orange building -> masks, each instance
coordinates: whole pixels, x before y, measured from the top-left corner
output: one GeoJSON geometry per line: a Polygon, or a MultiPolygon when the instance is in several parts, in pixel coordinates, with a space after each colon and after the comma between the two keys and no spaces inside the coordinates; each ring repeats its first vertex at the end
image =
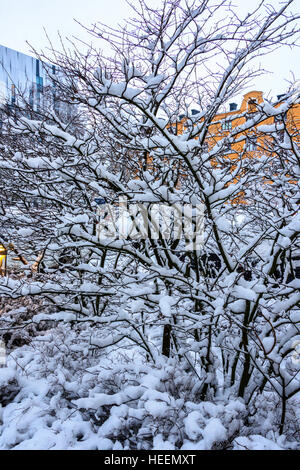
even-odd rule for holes
{"type": "MultiPolygon", "coordinates": [[[[240,109],[237,109],[236,103],[230,103],[230,111],[222,113],[216,114],[208,130],[207,143],[209,150],[219,141],[230,135],[235,128],[244,124],[253,117],[254,113],[259,110],[259,106],[263,101],[263,93],[260,91],[251,91],[244,95],[240,109]]],[[[265,151],[269,148],[266,144],[266,134],[259,131],[259,126],[273,124],[277,122],[279,124],[283,122],[287,125],[288,130],[293,133],[295,137],[299,134],[300,126],[300,104],[294,106],[284,115],[281,114],[277,116],[266,118],[263,122],[259,122],[258,126],[254,125],[251,129],[237,134],[232,142],[228,144],[228,151],[225,153],[233,158],[235,153],[241,154],[243,152],[247,151],[247,154],[263,150],[265,151]]],[[[186,126],[187,117],[183,117],[177,125],[176,134],[182,134],[186,126]]],[[[284,95],[278,95],[279,102],[274,106],[277,108],[285,101],[279,99],[284,95]]],[[[192,113],[196,114],[195,110],[192,110],[192,113]]]]}
{"type": "MultiPolygon", "coordinates": [[[[274,154],[274,143],[276,139],[279,141],[283,139],[284,132],[282,125],[288,130],[292,138],[295,142],[300,143],[300,104],[292,106],[289,110],[278,115],[269,117],[256,125],[254,122],[250,129],[239,131],[239,128],[252,119],[260,109],[260,105],[264,103],[262,91],[251,91],[244,95],[240,109],[237,109],[236,103],[231,103],[229,112],[216,114],[208,129],[204,145],[208,150],[212,150],[217,143],[223,140],[222,146],[215,159],[213,158],[211,162],[214,167],[226,167],[228,164],[231,171],[236,169],[238,161],[246,159],[258,158],[264,155],[276,158],[276,151],[274,154]],[[277,124],[272,132],[266,126],[277,124]]],[[[177,124],[173,126],[173,133],[182,134],[187,126],[188,117],[183,116],[177,124]]],[[[278,95],[278,103],[273,107],[277,108],[284,103],[284,95],[278,95]]],[[[247,163],[243,161],[243,165],[242,175],[247,166],[247,163]]],[[[271,179],[266,177],[264,183],[272,183],[271,179]]],[[[192,114],[196,115],[198,111],[192,110],[192,114]]],[[[240,199],[235,202],[246,202],[240,199]]],[[[233,178],[232,182],[236,182],[237,178],[233,178]]]]}

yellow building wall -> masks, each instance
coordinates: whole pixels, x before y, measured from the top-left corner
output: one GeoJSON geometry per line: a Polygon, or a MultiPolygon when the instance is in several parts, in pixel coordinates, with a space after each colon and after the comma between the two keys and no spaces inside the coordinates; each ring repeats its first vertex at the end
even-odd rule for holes
{"type": "MultiPolygon", "coordinates": [[[[237,126],[241,126],[247,122],[247,117],[243,116],[238,116],[246,112],[251,119],[251,113],[257,112],[257,104],[263,103],[263,92],[253,90],[244,95],[240,109],[228,112],[217,114],[209,127],[206,141],[209,151],[222,139],[229,135],[237,126]],[[223,129],[224,122],[231,122],[231,129],[223,129]]],[[[262,155],[270,155],[270,157],[277,157],[268,147],[272,141],[272,137],[259,131],[259,126],[266,125],[272,125],[275,121],[275,117],[269,117],[250,130],[244,131],[236,135],[235,139],[240,141],[231,143],[231,149],[222,156],[224,163],[229,160],[231,163],[232,172],[236,167],[234,162],[241,158],[258,158],[262,155]],[[246,145],[247,139],[251,136],[256,137],[256,150],[247,150],[246,145]]],[[[296,141],[300,142],[299,134],[300,126],[300,105],[295,105],[286,114],[285,122],[288,130],[296,141]]],[[[187,117],[184,117],[177,125],[177,134],[183,133],[186,126],[187,117]]],[[[222,166],[223,162],[212,160],[212,166],[222,166]]],[[[240,202],[245,203],[242,193],[234,202],[240,202]]],[[[272,183],[272,181],[265,179],[264,183],[272,183]]],[[[238,180],[235,178],[232,182],[233,184],[238,180]]],[[[280,102],[276,107],[280,106],[280,102]]],[[[296,183],[292,180],[291,183],[296,183]]]]}

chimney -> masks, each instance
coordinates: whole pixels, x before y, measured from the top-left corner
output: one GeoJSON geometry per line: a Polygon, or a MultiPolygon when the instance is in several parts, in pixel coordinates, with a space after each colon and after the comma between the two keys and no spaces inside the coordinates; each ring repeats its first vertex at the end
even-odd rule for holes
{"type": "Polygon", "coordinates": [[[234,111],[237,110],[237,104],[235,103],[229,103],[229,105],[230,111],[234,111]]]}

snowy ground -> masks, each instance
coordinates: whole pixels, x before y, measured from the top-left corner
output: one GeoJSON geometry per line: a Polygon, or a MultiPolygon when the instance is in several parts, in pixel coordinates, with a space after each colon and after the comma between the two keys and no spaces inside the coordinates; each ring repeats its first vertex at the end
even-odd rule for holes
{"type": "MultiPolygon", "coordinates": [[[[290,436],[280,436],[274,430],[274,404],[270,397],[261,401],[260,411],[251,419],[245,404],[240,400],[221,397],[217,403],[201,402],[197,399],[198,380],[173,360],[161,360],[155,367],[149,363],[133,349],[128,349],[125,344],[103,356],[90,345],[91,334],[96,335],[89,326],[73,327],[61,325],[34,338],[30,344],[14,349],[8,356],[6,365],[0,368],[0,449],[97,449],[101,450],[122,449],[173,449],[192,450],[225,449],[231,450],[250,449],[297,449],[297,441],[290,436]]],[[[102,328],[98,333],[99,337],[106,335],[102,328]]]]}

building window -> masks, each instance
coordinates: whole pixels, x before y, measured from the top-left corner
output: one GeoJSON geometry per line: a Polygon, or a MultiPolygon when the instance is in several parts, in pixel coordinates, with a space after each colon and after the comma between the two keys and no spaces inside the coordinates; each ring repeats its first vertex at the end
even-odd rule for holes
{"type": "Polygon", "coordinates": [[[224,145],[224,150],[227,152],[231,151],[232,147],[230,142],[225,142],[224,145]]]}
{"type": "Polygon", "coordinates": [[[32,85],[29,92],[29,104],[31,108],[33,108],[34,102],[34,88],[32,85]]]}
{"type": "Polygon", "coordinates": [[[37,110],[39,110],[40,106],[41,97],[40,97],[43,92],[43,78],[39,76],[36,76],[36,102],[37,110]]]}
{"type": "Polygon", "coordinates": [[[255,136],[251,136],[246,139],[246,143],[245,147],[246,151],[255,151],[257,148],[257,138],[255,136]]]}
{"type": "Polygon", "coordinates": [[[40,60],[36,59],[36,76],[38,77],[40,74],[40,66],[39,61],[40,60]]]}
{"type": "Polygon", "coordinates": [[[59,114],[60,109],[60,105],[58,100],[56,96],[54,98],[54,110],[57,115],[59,114]]]}
{"type": "Polygon", "coordinates": [[[251,98],[250,98],[248,102],[248,110],[251,114],[251,112],[255,112],[257,108],[256,107],[257,103],[255,99],[251,98]]]}
{"type": "Polygon", "coordinates": [[[43,78],[39,76],[37,76],[36,79],[37,87],[37,91],[38,93],[42,93],[43,91],[43,78]]]}
{"type": "Polygon", "coordinates": [[[0,242],[0,276],[4,276],[6,275],[7,265],[7,251],[5,247],[0,242]]]}
{"type": "Polygon", "coordinates": [[[232,121],[223,121],[221,127],[222,130],[228,131],[232,129],[232,121]]]}
{"type": "Polygon", "coordinates": [[[171,125],[168,129],[169,132],[174,135],[177,135],[177,122],[175,125],[171,125]]]}
{"type": "Polygon", "coordinates": [[[286,121],[286,113],[282,113],[278,115],[275,115],[274,118],[274,123],[281,123],[286,121]]]}
{"type": "Polygon", "coordinates": [[[208,144],[206,141],[204,144],[203,142],[202,149],[203,153],[207,153],[209,150],[208,144]]]}
{"type": "Polygon", "coordinates": [[[11,87],[11,105],[13,106],[15,104],[16,98],[16,89],[14,84],[12,84],[11,87]]]}

